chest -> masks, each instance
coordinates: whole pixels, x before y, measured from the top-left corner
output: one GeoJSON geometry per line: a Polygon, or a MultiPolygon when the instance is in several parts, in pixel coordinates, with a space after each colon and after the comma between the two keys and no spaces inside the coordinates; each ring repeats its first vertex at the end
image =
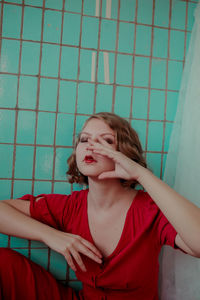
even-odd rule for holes
{"type": "Polygon", "coordinates": [[[125,226],[126,225],[128,216],[126,211],[117,214],[116,213],[110,214],[99,214],[89,213],[88,216],[88,220],[90,232],[94,242],[97,247],[105,257],[110,256],[114,251],[118,245],[122,237],[125,226]]]}

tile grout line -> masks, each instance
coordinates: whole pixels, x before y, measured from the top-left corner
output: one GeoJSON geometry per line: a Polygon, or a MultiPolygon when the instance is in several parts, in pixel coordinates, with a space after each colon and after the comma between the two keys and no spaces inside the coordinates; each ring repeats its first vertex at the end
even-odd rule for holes
{"type": "Polygon", "coordinates": [[[115,53],[114,70],[113,86],[112,105],[112,110],[110,111],[114,112],[115,99],[116,95],[116,82],[117,66],[117,57],[118,59],[117,54],[119,37],[119,27],[120,11],[120,1],[122,0],[118,0],[118,5],[117,22],[117,27],[116,36],[115,53]]]}
{"type": "Polygon", "coordinates": [[[152,20],[152,24],[151,41],[151,46],[149,62],[149,72],[148,93],[148,98],[147,111],[146,128],[146,135],[145,152],[145,159],[147,159],[147,152],[149,128],[149,124],[151,120],[149,119],[150,107],[151,89],[151,77],[152,67],[152,63],[153,57],[152,59],[153,54],[153,50],[154,32],[154,26],[155,8],[155,0],[153,0],[152,4],[153,4],[152,20]]]}
{"type": "MultiPolygon", "coordinates": [[[[134,30],[134,34],[133,49],[133,53],[132,70],[132,74],[131,91],[131,98],[130,109],[129,122],[131,126],[131,122],[133,118],[133,103],[134,87],[134,75],[135,59],[136,43],[137,26],[135,23],[134,30]]],[[[135,16],[136,24],[137,22],[138,6],[138,0],[136,0],[135,16]]]]}
{"type": "MultiPolygon", "coordinates": [[[[77,75],[76,96],[75,107],[74,118],[73,141],[73,147],[75,146],[76,136],[76,125],[77,113],[78,97],[79,82],[80,70],[80,54],[82,38],[82,31],[83,15],[83,10],[84,0],[82,0],[81,13],[80,30],[79,44],[78,57],[78,71],[77,75]]],[[[73,185],[71,185],[71,193],[73,190],[73,185]]]]}
{"type": "Polygon", "coordinates": [[[96,65],[95,76],[95,80],[94,85],[95,83],[94,96],[94,100],[93,113],[97,112],[96,111],[96,99],[97,93],[98,77],[99,60],[100,44],[101,27],[102,17],[102,0],[100,0],[100,9],[99,20],[98,37],[98,43],[97,48],[95,53],[97,53],[96,58],[96,65]]]}
{"type": "MultiPolygon", "coordinates": [[[[22,41],[20,41],[19,61],[18,69],[17,84],[17,95],[16,99],[15,118],[15,129],[14,133],[13,152],[13,156],[12,167],[12,171],[11,190],[11,199],[13,199],[14,189],[14,182],[15,172],[16,154],[16,145],[17,135],[18,117],[19,112],[18,110],[19,92],[20,77],[21,69],[22,48],[22,41]]],[[[22,37],[23,30],[24,14],[24,0],[22,2],[22,9],[21,20],[20,37],[22,37]]],[[[8,239],[8,247],[10,248],[11,237],[9,234],[8,239]]]]}

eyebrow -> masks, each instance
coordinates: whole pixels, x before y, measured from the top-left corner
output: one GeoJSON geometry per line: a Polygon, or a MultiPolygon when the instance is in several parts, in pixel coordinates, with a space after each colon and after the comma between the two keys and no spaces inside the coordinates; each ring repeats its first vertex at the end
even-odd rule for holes
{"type": "MultiPolygon", "coordinates": [[[[111,136],[116,137],[111,133],[104,133],[100,134],[100,136],[109,135],[113,135],[111,136]]],[[[82,132],[79,134],[86,134],[91,136],[91,134],[87,132],[82,132]]]]}

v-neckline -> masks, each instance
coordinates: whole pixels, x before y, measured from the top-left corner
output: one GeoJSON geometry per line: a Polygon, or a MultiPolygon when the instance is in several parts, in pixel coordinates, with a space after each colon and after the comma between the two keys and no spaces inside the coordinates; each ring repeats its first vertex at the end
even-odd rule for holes
{"type": "MultiPolygon", "coordinates": [[[[124,223],[122,232],[121,233],[120,237],[116,246],[112,252],[107,256],[104,256],[104,261],[107,260],[108,260],[112,257],[113,257],[120,247],[121,242],[124,236],[124,233],[126,229],[129,217],[128,219],[128,217],[133,206],[134,205],[135,205],[136,200],[138,197],[141,190],[138,190],[134,197],[130,206],[127,211],[124,223]]],[[[89,222],[88,211],[88,195],[89,189],[88,189],[85,196],[85,207],[86,225],[87,228],[86,229],[90,240],[95,246],[95,243],[91,233],[89,222]]]]}

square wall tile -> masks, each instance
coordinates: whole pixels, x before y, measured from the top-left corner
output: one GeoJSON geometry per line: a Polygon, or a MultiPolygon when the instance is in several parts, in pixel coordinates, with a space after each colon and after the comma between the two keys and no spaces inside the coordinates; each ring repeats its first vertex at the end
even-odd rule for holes
{"type": "Polygon", "coordinates": [[[119,34],[118,47],[118,51],[120,52],[133,53],[135,33],[135,24],[120,22],[119,25],[119,34]]]}
{"type": "Polygon", "coordinates": [[[181,62],[173,61],[169,61],[168,64],[168,89],[171,90],[178,90],[180,89],[180,85],[182,77],[183,67],[183,63],[181,62]]]}
{"type": "Polygon", "coordinates": [[[64,80],[60,81],[59,101],[59,105],[58,110],[60,112],[71,113],[75,113],[76,97],[76,92],[77,84],[76,82],[66,81],[62,81],[64,80]]]}
{"type": "Polygon", "coordinates": [[[75,12],[81,13],[82,5],[82,0],[75,0],[77,1],[71,0],[67,0],[69,1],[65,1],[65,10],[75,12]]]}
{"type": "Polygon", "coordinates": [[[53,147],[37,147],[36,150],[36,161],[35,174],[35,178],[38,179],[45,179],[50,180],[52,179],[53,165],[53,161],[54,151],[53,147]]]}
{"type": "Polygon", "coordinates": [[[78,69],[78,48],[70,47],[63,46],[62,48],[61,67],[60,74],[61,78],[72,79],[77,79],[78,69]]]}
{"type": "Polygon", "coordinates": [[[4,200],[11,199],[11,180],[0,180],[0,200],[4,200]]]}
{"type": "Polygon", "coordinates": [[[56,148],[56,153],[55,170],[55,180],[66,180],[67,178],[66,172],[67,172],[68,167],[67,163],[67,159],[69,158],[72,153],[72,148],[56,148]]]}
{"type": "Polygon", "coordinates": [[[151,90],[150,101],[150,105],[149,118],[155,120],[164,120],[165,106],[165,91],[155,90],[151,90]]]}
{"type": "Polygon", "coordinates": [[[155,0],[155,6],[154,21],[154,25],[164,27],[168,27],[169,25],[169,19],[170,5],[170,1],[168,0],[155,0]]]}
{"type": "Polygon", "coordinates": [[[28,240],[21,238],[15,237],[11,237],[10,242],[10,247],[13,248],[18,247],[16,248],[21,248],[25,247],[28,248],[28,240]]]}
{"type": "Polygon", "coordinates": [[[100,82],[107,84],[113,83],[114,81],[115,60],[115,54],[113,53],[103,52],[99,52],[98,68],[97,81],[100,82]]]}
{"type": "Polygon", "coordinates": [[[3,234],[0,234],[0,243],[1,247],[6,247],[7,249],[8,245],[8,236],[3,234]]]}
{"type": "Polygon", "coordinates": [[[171,28],[181,29],[184,30],[185,28],[186,10],[186,3],[187,2],[183,1],[172,0],[172,9],[171,24],[171,28]]]}
{"type": "Polygon", "coordinates": [[[18,104],[19,108],[23,108],[34,109],[36,108],[37,92],[38,79],[37,77],[25,76],[21,76],[19,82],[19,93],[18,104]]]}
{"type": "Polygon", "coordinates": [[[151,42],[152,28],[147,26],[141,25],[137,25],[136,30],[136,46],[135,53],[137,54],[150,56],[151,52],[151,42]]]}
{"type": "Polygon", "coordinates": [[[78,89],[78,99],[77,112],[80,113],[91,114],[93,113],[94,101],[94,96],[95,86],[94,84],[86,83],[80,83],[78,89]]]}
{"type": "Polygon", "coordinates": [[[170,59],[183,60],[184,60],[184,53],[185,37],[185,33],[180,31],[172,30],[170,30],[170,44],[169,55],[170,59]]]}
{"type": "MultiPolygon", "coordinates": [[[[118,15],[119,0],[114,0],[110,1],[111,5],[109,7],[109,2],[106,0],[102,0],[102,17],[104,18],[108,18],[117,19],[118,15]]],[[[120,4],[123,5],[123,2],[120,4]]]]}
{"type": "Polygon", "coordinates": [[[40,8],[36,8],[24,6],[24,14],[23,33],[23,39],[40,41],[41,39],[42,20],[42,9],[40,8]]]}
{"type": "Polygon", "coordinates": [[[76,124],[75,133],[76,139],[78,135],[81,131],[85,123],[85,122],[88,118],[88,116],[77,115],[76,118],[76,124]]]}
{"type": "Polygon", "coordinates": [[[35,132],[36,114],[36,112],[30,111],[19,111],[18,114],[17,133],[17,143],[28,144],[34,144],[35,132]]]}
{"type": "Polygon", "coordinates": [[[15,178],[32,179],[33,165],[34,147],[30,146],[16,146],[16,152],[15,171],[15,178]]]}
{"type": "Polygon", "coordinates": [[[125,1],[121,1],[120,4],[120,20],[131,21],[135,21],[136,5],[136,0],[129,0],[125,1]]]}
{"type": "Polygon", "coordinates": [[[39,109],[42,110],[52,111],[56,111],[57,99],[57,95],[58,83],[57,79],[53,79],[41,78],[40,81],[40,85],[39,104],[39,109]]]}
{"type": "Polygon", "coordinates": [[[104,111],[111,112],[112,108],[112,103],[113,91],[113,87],[114,86],[101,84],[97,86],[96,104],[96,112],[102,112],[104,111]]]}
{"type": "Polygon", "coordinates": [[[83,14],[88,15],[95,16],[96,14],[96,10],[98,11],[100,8],[100,4],[99,7],[96,7],[96,6],[98,3],[98,1],[90,0],[84,0],[83,10],[83,14]]]}
{"type": "Polygon", "coordinates": [[[12,173],[13,157],[13,145],[6,145],[0,144],[0,166],[1,164],[0,173],[0,177],[5,178],[10,178],[12,177],[12,173]]]}
{"type": "Polygon", "coordinates": [[[167,101],[166,116],[166,120],[170,121],[174,121],[175,119],[177,108],[178,101],[179,97],[179,93],[178,92],[174,92],[168,91],[167,94],[167,101]]]}
{"type": "Polygon", "coordinates": [[[60,254],[56,252],[52,251],[51,250],[50,263],[50,271],[56,278],[57,279],[62,280],[66,280],[67,263],[64,257],[60,254]]]}
{"type": "Polygon", "coordinates": [[[160,178],[161,162],[161,154],[157,153],[147,153],[147,164],[153,172],[153,174],[157,176],[159,178],[160,178]]]}
{"type": "Polygon", "coordinates": [[[117,23],[116,21],[108,20],[103,19],[101,23],[100,41],[100,49],[107,50],[113,50],[113,52],[116,48],[116,41],[117,27],[117,23]]]}
{"type": "Polygon", "coordinates": [[[97,49],[98,43],[99,22],[99,19],[90,17],[84,17],[83,15],[82,24],[82,32],[81,47],[92,48],[93,48],[97,49]]]}
{"type": "Polygon", "coordinates": [[[137,133],[143,149],[145,149],[146,141],[146,132],[147,122],[143,120],[132,120],[131,125],[137,133]]]}
{"type": "Polygon", "coordinates": [[[21,73],[24,74],[34,75],[38,75],[39,71],[39,67],[40,49],[40,45],[39,43],[29,42],[22,42],[22,49],[21,68],[21,73]],[[33,58],[34,56],[34,60],[33,58]]]}
{"type": "Polygon", "coordinates": [[[20,6],[14,5],[4,4],[3,11],[3,24],[2,35],[3,37],[20,38],[21,26],[22,7],[20,6]]]}
{"type": "Polygon", "coordinates": [[[43,44],[42,49],[42,58],[41,71],[41,75],[46,76],[54,77],[58,77],[58,70],[60,51],[60,46],[56,45],[48,44],[43,44]]]}
{"type": "Polygon", "coordinates": [[[168,31],[167,29],[155,28],[154,29],[153,49],[153,56],[156,57],[163,58],[167,58],[168,56],[168,31]]]}
{"type": "Polygon", "coordinates": [[[81,49],[80,52],[80,73],[79,78],[80,80],[89,81],[95,81],[96,71],[97,53],[96,51],[87,50],[81,49]]]}
{"type": "MultiPolygon", "coordinates": [[[[46,42],[60,43],[61,39],[61,31],[62,13],[60,12],[48,10],[45,10],[44,17],[44,23],[43,40],[46,42]]],[[[53,1],[56,3],[58,2],[53,1]]]]}
{"type": "Polygon", "coordinates": [[[25,4],[26,6],[26,4],[31,5],[43,7],[43,0],[24,0],[25,4]]]}
{"type": "MultiPolygon", "coordinates": [[[[71,184],[67,182],[55,182],[54,185],[54,193],[63,194],[67,195],[71,194],[71,184]]],[[[67,167],[66,170],[67,172],[67,167]]]]}
{"type": "Polygon", "coordinates": [[[19,60],[20,42],[18,41],[12,40],[8,40],[2,39],[1,53],[0,64],[0,72],[18,73],[19,65],[19,60]],[[15,51],[12,50],[15,49],[15,51]]]}
{"type": "Polygon", "coordinates": [[[128,55],[117,54],[117,66],[116,79],[116,83],[128,85],[131,85],[132,83],[132,69],[133,57],[128,55]]]}
{"type": "Polygon", "coordinates": [[[80,37],[80,29],[81,19],[81,15],[77,14],[69,13],[64,13],[64,19],[63,32],[62,43],[65,44],[75,45],[77,46],[79,45],[80,37]]]}
{"type": "Polygon", "coordinates": [[[22,4],[22,0],[8,0],[7,2],[13,3],[22,4]]]}
{"type": "Polygon", "coordinates": [[[173,127],[173,123],[170,123],[166,122],[165,133],[164,147],[164,151],[168,152],[169,148],[170,139],[173,127]]]}
{"type": "Polygon", "coordinates": [[[152,24],[153,8],[153,0],[141,0],[139,1],[138,2],[137,20],[138,23],[149,24],[151,25],[152,24]]]}
{"type": "Polygon", "coordinates": [[[151,88],[164,89],[165,89],[166,85],[166,60],[158,59],[152,59],[151,79],[151,88]]]}
{"type": "Polygon", "coordinates": [[[28,194],[32,194],[32,180],[14,180],[13,198],[14,199],[16,199],[22,197],[24,195],[28,194]]]}
{"type": "Polygon", "coordinates": [[[138,88],[134,88],[133,91],[133,96],[132,113],[132,117],[135,118],[140,119],[145,119],[147,118],[148,100],[148,90],[146,89],[138,88]]]}
{"type": "Polygon", "coordinates": [[[114,112],[118,115],[119,115],[124,118],[128,118],[130,117],[131,99],[131,88],[118,86],[116,88],[115,102],[114,107],[114,112]]]}
{"type": "Polygon", "coordinates": [[[48,260],[48,249],[31,249],[31,254],[30,259],[37,264],[38,264],[47,270],[48,260]]]}
{"type": "Polygon", "coordinates": [[[15,120],[16,114],[14,110],[1,110],[0,113],[0,142],[7,143],[13,143],[14,141],[15,124],[15,120]]]}
{"type": "Polygon", "coordinates": [[[63,0],[56,0],[58,1],[52,0],[45,0],[45,7],[48,8],[56,9],[61,10],[63,6],[63,0]]]}
{"type": "Polygon", "coordinates": [[[57,122],[56,139],[56,145],[63,146],[72,146],[73,140],[74,121],[74,115],[71,115],[59,113],[58,116],[57,122]]]}
{"type": "Polygon", "coordinates": [[[148,139],[147,150],[152,151],[162,151],[163,132],[163,122],[157,122],[151,121],[149,122],[148,135],[148,139]]]}
{"type": "Polygon", "coordinates": [[[134,86],[141,87],[148,87],[149,79],[149,58],[141,57],[135,57],[134,68],[134,86]]]}
{"type": "Polygon", "coordinates": [[[44,181],[35,181],[34,186],[34,195],[38,195],[43,193],[48,194],[52,193],[51,192],[52,186],[52,182],[44,181]]]}
{"type": "Polygon", "coordinates": [[[42,145],[52,145],[54,142],[55,122],[55,113],[51,113],[39,112],[38,115],[38,122],[36,143],[42,145]]]}
{"type": "Polygon", "coordinates": [[[16,106],[17,96],[17,84],[18,80],[17,76],[9,75],[5,74],[1,74],[0,77],[0,87],[1,85],[0,92],[0,107],[14,108],[16,106]]]}

